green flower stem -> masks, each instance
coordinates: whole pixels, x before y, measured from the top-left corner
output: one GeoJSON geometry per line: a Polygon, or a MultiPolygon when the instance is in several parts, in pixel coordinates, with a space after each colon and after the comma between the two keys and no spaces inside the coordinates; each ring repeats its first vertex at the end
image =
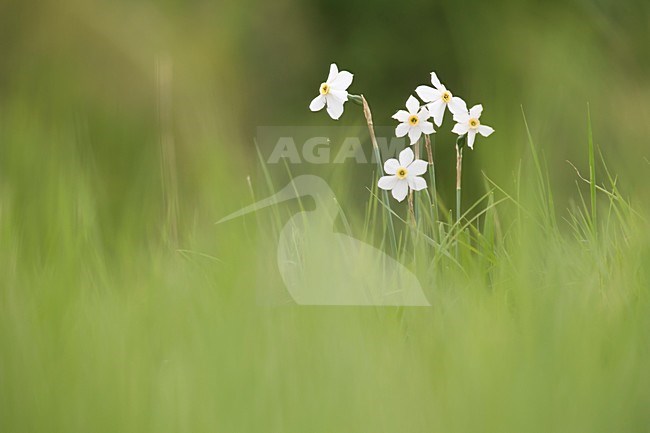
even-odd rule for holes
{"type": "MultiPolygon", "coordinates": [[[[413,191],[411,191],[411,194],[413,194],[414,210],[413,216],[414,218],[414,227],[417,227],[417,223],[420,218],[420,207],[418,197],[416,196],[415,195],[413,191]]],[[[419,139],[414,146],[414,155],[415,159],[419,159],[420,157],[420,148],[421,144],[419,139]]]]}
{"type": "MultiPolygon", "coordinates": [[[[432,145],[431,140],[429,135],[425,135],[425,147],[427,152],[429,167],[430,165],[429,175],[430,179],[431,195],[432,200],[431,203],[434,208],[435,222],[436,224],[439,220],[438,206],[437,197],[437,192],[435,172],[435,167],[433,158],[432,145]]],[[[434,237],[436,232],[434,229],[434,237]]]]}
{"type": "Polygon", "coordinates": [[[363,106],[363,97],[359,95],[348,94],[348,100],[360,106],[363,106]]]}
{"type": "Polygon", "coordinates": [[[456,227],[457,233],[455,247],[456,258],[458,259],[459,255],[460,220],[461,216],[461,212],[462,176],[462,153],[464,142],[465,144],[466,134],[458,138],[456,142],[456,154],[457,158],[456,163],[456,227]]]}
{"type": "MultiPolygon", "coordinates": [[[[360,98],[365,118],[367,122],[369,133],[374,153],[378,168],[378,178],[382,176],[383,170],[382,159],[376,138],[372,116],[370,108],[364,96],[362,95],[348,95],[349,99],[357,103],[360,98]]],[[[397,242],[393,222],[391,209],[387,191],[382,189],[382,197],[385,204],[384,210],[385,220],[388,226],[390,240],[393,253],[397,256],[397,242]]]]}

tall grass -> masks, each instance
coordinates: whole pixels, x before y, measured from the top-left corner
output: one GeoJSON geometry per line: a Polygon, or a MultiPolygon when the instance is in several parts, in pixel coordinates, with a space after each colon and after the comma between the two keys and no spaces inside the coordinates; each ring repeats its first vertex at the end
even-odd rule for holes
{"type": "MultiPolygon", "coordinates": [[[[0,201],[0,432],[302,432],[307,431],[408,432],[578,432],[647,431],[650,424],[650,317],[649,282],[650,246],[646,216],[631,206],[601,158],[597,167],[594,141],[584,147],[589,163],[589,178],[577,177],[576,204],[569,209],[556,208],[544,160],[529,134],[530,154],[515,173],[511,185],[499,185],[484,173],[465,171],[466,176],[481,176],[486,191],[458,220],[440,200],[419,193],[417,227],[409,225],[403,212],[393,209],[398,237],[398,259],[417,274],[431,303],[431,308],[299,307],[285,293],[275,263],[277,232],[289,215],[303,208],[287,203],[220,226],[205,225],[177,216],[169,220],[169,205],[177,200],[176,192],[155,205],[143,203],[138,195],[125,199],[135,210],[125,224],[112,229],[107,243],[91,166],[68,156],[43,161],[39,172],[48,180],[32,190],[16,189],[16,183],[2,182],[0,201]],[[160,218],[151,220],[148,212],[138,213],[137,204],[160,211],[160,218]],[[148,222],[154,229],[142,235],[137,231],[148,222]],[[169,242],[170,221],[174,221],[174,242],[169,242]],[[581,199],[583,188],[589,190],[589,201],[581,199]]],[[[370,187],[365,215],[342,202],[344,231],[391,252],[376,187],[370,187]]],[[[264,182],[253,180],[243,204],[273,193],[279,186],[268,171],[264,182]]],[[[5,136],[7,165],[28,166],[19,137],[5,136]]],[[[163,176],[170,179],[173,163],[163,158],[163,176]]],[[[228,206],[212,198],[225,215],[228,206]]],[[[332,182],[335,191],[346,184],[332,182]]],[[[438,188],[453,186],[439,181],[438,188]]]]}
{"type": "MultiPolygon", "coordinates": [[[[650,249],[647,198],[649,115],[648,1],[549,2],[529,1],[411,2],[327,2],[119,1],[41,0],[0,2],[2,53],[0,60],[0,433],[47,432],[535,432],[649,432],[650,249]],[[462,218],[455,222],[452,133],[437,131],[435,195],[417,194],[418,228],[405,224],[406,209],[391,202],[397,233],[393,250],[381,197],[369,169],[355,167],[352,174],[326,176],[345,214],[334,228],[390,252],[418,275],[432,308],[298,307],[287,294],[275,261],[279,230],[291,216],[313,202],[288,202],[215,227],[214,221],[285,186],[286,174],[256,172],[255,151],[249,140],[254,125],[298,125],[319,121],[306,108],[318,74],[332,59],[355,71],[372,92],[375,120],[387,119],[433,66],[478,101],[490,101],[490,122],[498,133],[465,155],[462,218]],[[574,103],[590,99],[595,139],[585,138],[584,113],[574,103]],[[513,104],[525,104],[531,128],[522,127],[513,104]],[[409,37],[418,28],[427,37],[409,37]]],[[[350,110],[341,123],[363,121],[350,110]]]]}

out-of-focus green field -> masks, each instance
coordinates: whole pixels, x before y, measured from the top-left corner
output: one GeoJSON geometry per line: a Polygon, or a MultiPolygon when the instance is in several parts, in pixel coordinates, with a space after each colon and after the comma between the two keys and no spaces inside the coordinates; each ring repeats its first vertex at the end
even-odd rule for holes
{"type": "MultiPolygon", "coordinates": [[[[345,2],[254,1],[226,2],[44,0],[38,2],[2,1],[0,9],[0,432],[397,432],[650,432],[650,255],[648,183],[650,176],[650,4],[644,1],[579,1],[345,2]],[[307,108],[332,61],[356,74],[350,91],[368,96],[377,125],[394,125],[390,117],[432,70],[469,103],[484,103],[484,121],[497,130],[490,139],[479,139],[474,152],[466,152],[463,191],[465,209],[486,193],[486,175],[504,190],[494,189],[494,200],[506,199],[486,214],[479,227],[496,231],[461,251],[460,265],[435,259],[439,251],[421,242],[409,248],[408,231],[396,220],[406,240],[399,259],[419,276],[432,308],[306,307],[260,302],[266,292],[283,293],[276,265],[276,227],[272,209],[218,226],[213,222],[253,201],[247,179],[256,198],[270,194],[253,144],[257,125],[333,125],[325,113],[311,114],[307,108]],[[598,191],[598,230],[579,220],[582,194],[589,209],[589,190],[566,160],[587,176],[587,102],[590,106],[594,137],[621,195],[598,191]],[[523,105],[537,151],[548,167],[548,184],[539,181],[521,114],[523,105]]],[[[365,236],[364,211],[374,179],[373,167],[350,164],[289,167],[294,172],[320,174],[330,182],[357,238],[365,236]]],[[[446,204],[454,200],[454,138],[446,127],[436,135],[438,187],[446,204]]],[[[349,103],[340,124],[363,132],[361,110],[349,103]]],[[[284,165],[270,167],[276,189],[287,179],[284,165]]],[[[597,163],[597,181],[614,190],[601,162],[597,163]]],[[[298,209],[294,202],[278,208],[281,222],[298,209]]],[[[376,226],[364,239],[382,245],[376,226]]],[[[392,205],[403,216],[406,205],[392,205]]]]}

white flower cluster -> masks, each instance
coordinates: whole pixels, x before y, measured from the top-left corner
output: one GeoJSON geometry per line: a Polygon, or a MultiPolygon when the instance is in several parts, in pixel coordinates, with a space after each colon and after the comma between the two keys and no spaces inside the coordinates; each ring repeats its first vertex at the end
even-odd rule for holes
{"type": "MultiPolygon", "coordinates": [[[[478,104],[468,110],[465,101],[459,97],[453,95],[440,81],[435,72],[431,72],[431,82],[434,87],[424,86],[420,86],[416,88],[416,92],[421,99],[426,103],[425,107],[433,118],[437,126],[441,127],[446,107],[450,111],[456,124],[452,130],[452,132],[460,136],[467,135],[467,146],[473,149],[475,138],[477,133],[487,137],[493,133],[494,129],[485,125],[481,125],[479,119],[482,112],[482,105],[478,104]]],[[[418,141],[411,139],[411,145],[418,141]]]]}
{"type": "MultiPolygon", "coordinates": [[[[466,135],[466,145],[473,150],[476,134],[487,137],[493,133],[494,129],[486,125],[481,124],[480,119],[483,109],[481,104],[474,105],[469,111],[464,100],[452,94],[440,81],[435,72],[431,72],[431,81],[432,87],[423,85],[416,87],[415,92],[425,104],[421,105],[417,98],[411,95],[406,102],[406,110],[399,110],[392,117],[399,122],[395,132],[397,137],[409,136],[410,145],[416,144],[423,134],[428,135],[435,133],[434,124],[428,120],[432,118],[437,128],[442,125],[446,108],[451,112],[456,123],[451,131],[461,137],[466,135]]],[[[419,176],[426,172],[427,162],[415,158],[413,151],[408,147],[399,153],[399,159],[390,158],[384,163],[384,170],[387,175],[379,178],[378,187],[385,190],[390,190],[395,200],[402,201],[408,194],[409,190],[418,191],[427,188],[426,180],[419,176]]],[[[331,118],[337,121],[343,113],[344,103],[348,101],[348,90],[354,75],[346,71],[339,71],[336,64],[331,64],[328,79],[320,85],[318,96],[313,99],[309,107],[313,111],[318,111],[325,107],[331,118]]]]}

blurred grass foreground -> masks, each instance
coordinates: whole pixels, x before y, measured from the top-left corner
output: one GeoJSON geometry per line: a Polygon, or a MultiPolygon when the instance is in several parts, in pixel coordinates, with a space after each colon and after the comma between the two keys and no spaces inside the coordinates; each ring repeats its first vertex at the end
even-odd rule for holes
{"type": "MultiPolygon", "coordinates": [[[[647,1],[534,1],[377,3],[272,1],[0,1],[0,433],[47,432],[650,432],[650,240],[648,188],[650,136],[650,5],[647,1]],[[417,275],[431,308],[298,306],[287,295],[275,261],[279,228],[302,208],[295,200],[217,226],[213,222],[285,186],[289,171],[325,177],[345,214],[334,228],[388,251],[371,165],[263,166],[253,142],[257,126],[331,126],[326,116],[315,116],[306,109],[331,61],[355,73],[355,90],[370,97],[376,124],[391,125],[390,117],[434,68],[456,89],[489,107],[489,122],[498,132],[466,155],[463,194],[467,215],[461,232],[423,216],[416,234],[396,218],[400,249],[392,255],[417,275]],[[587,102],[591,110],[595,156],[590,167],[587,102]],[[523,105],[530,130],[521,119],[523,105]],[[585,176],[583,182],[567,159],[585,176]]],[[[437,134],[438,187],[444,204],[453,202],[454,150],[451,134],[437,134]]],[[[364,120],[359,110],[345,108],[341,131],[358,131],[364,120]]],[[[406,216],[406,207],[393,204],[396,215],[406,216]]]]}

